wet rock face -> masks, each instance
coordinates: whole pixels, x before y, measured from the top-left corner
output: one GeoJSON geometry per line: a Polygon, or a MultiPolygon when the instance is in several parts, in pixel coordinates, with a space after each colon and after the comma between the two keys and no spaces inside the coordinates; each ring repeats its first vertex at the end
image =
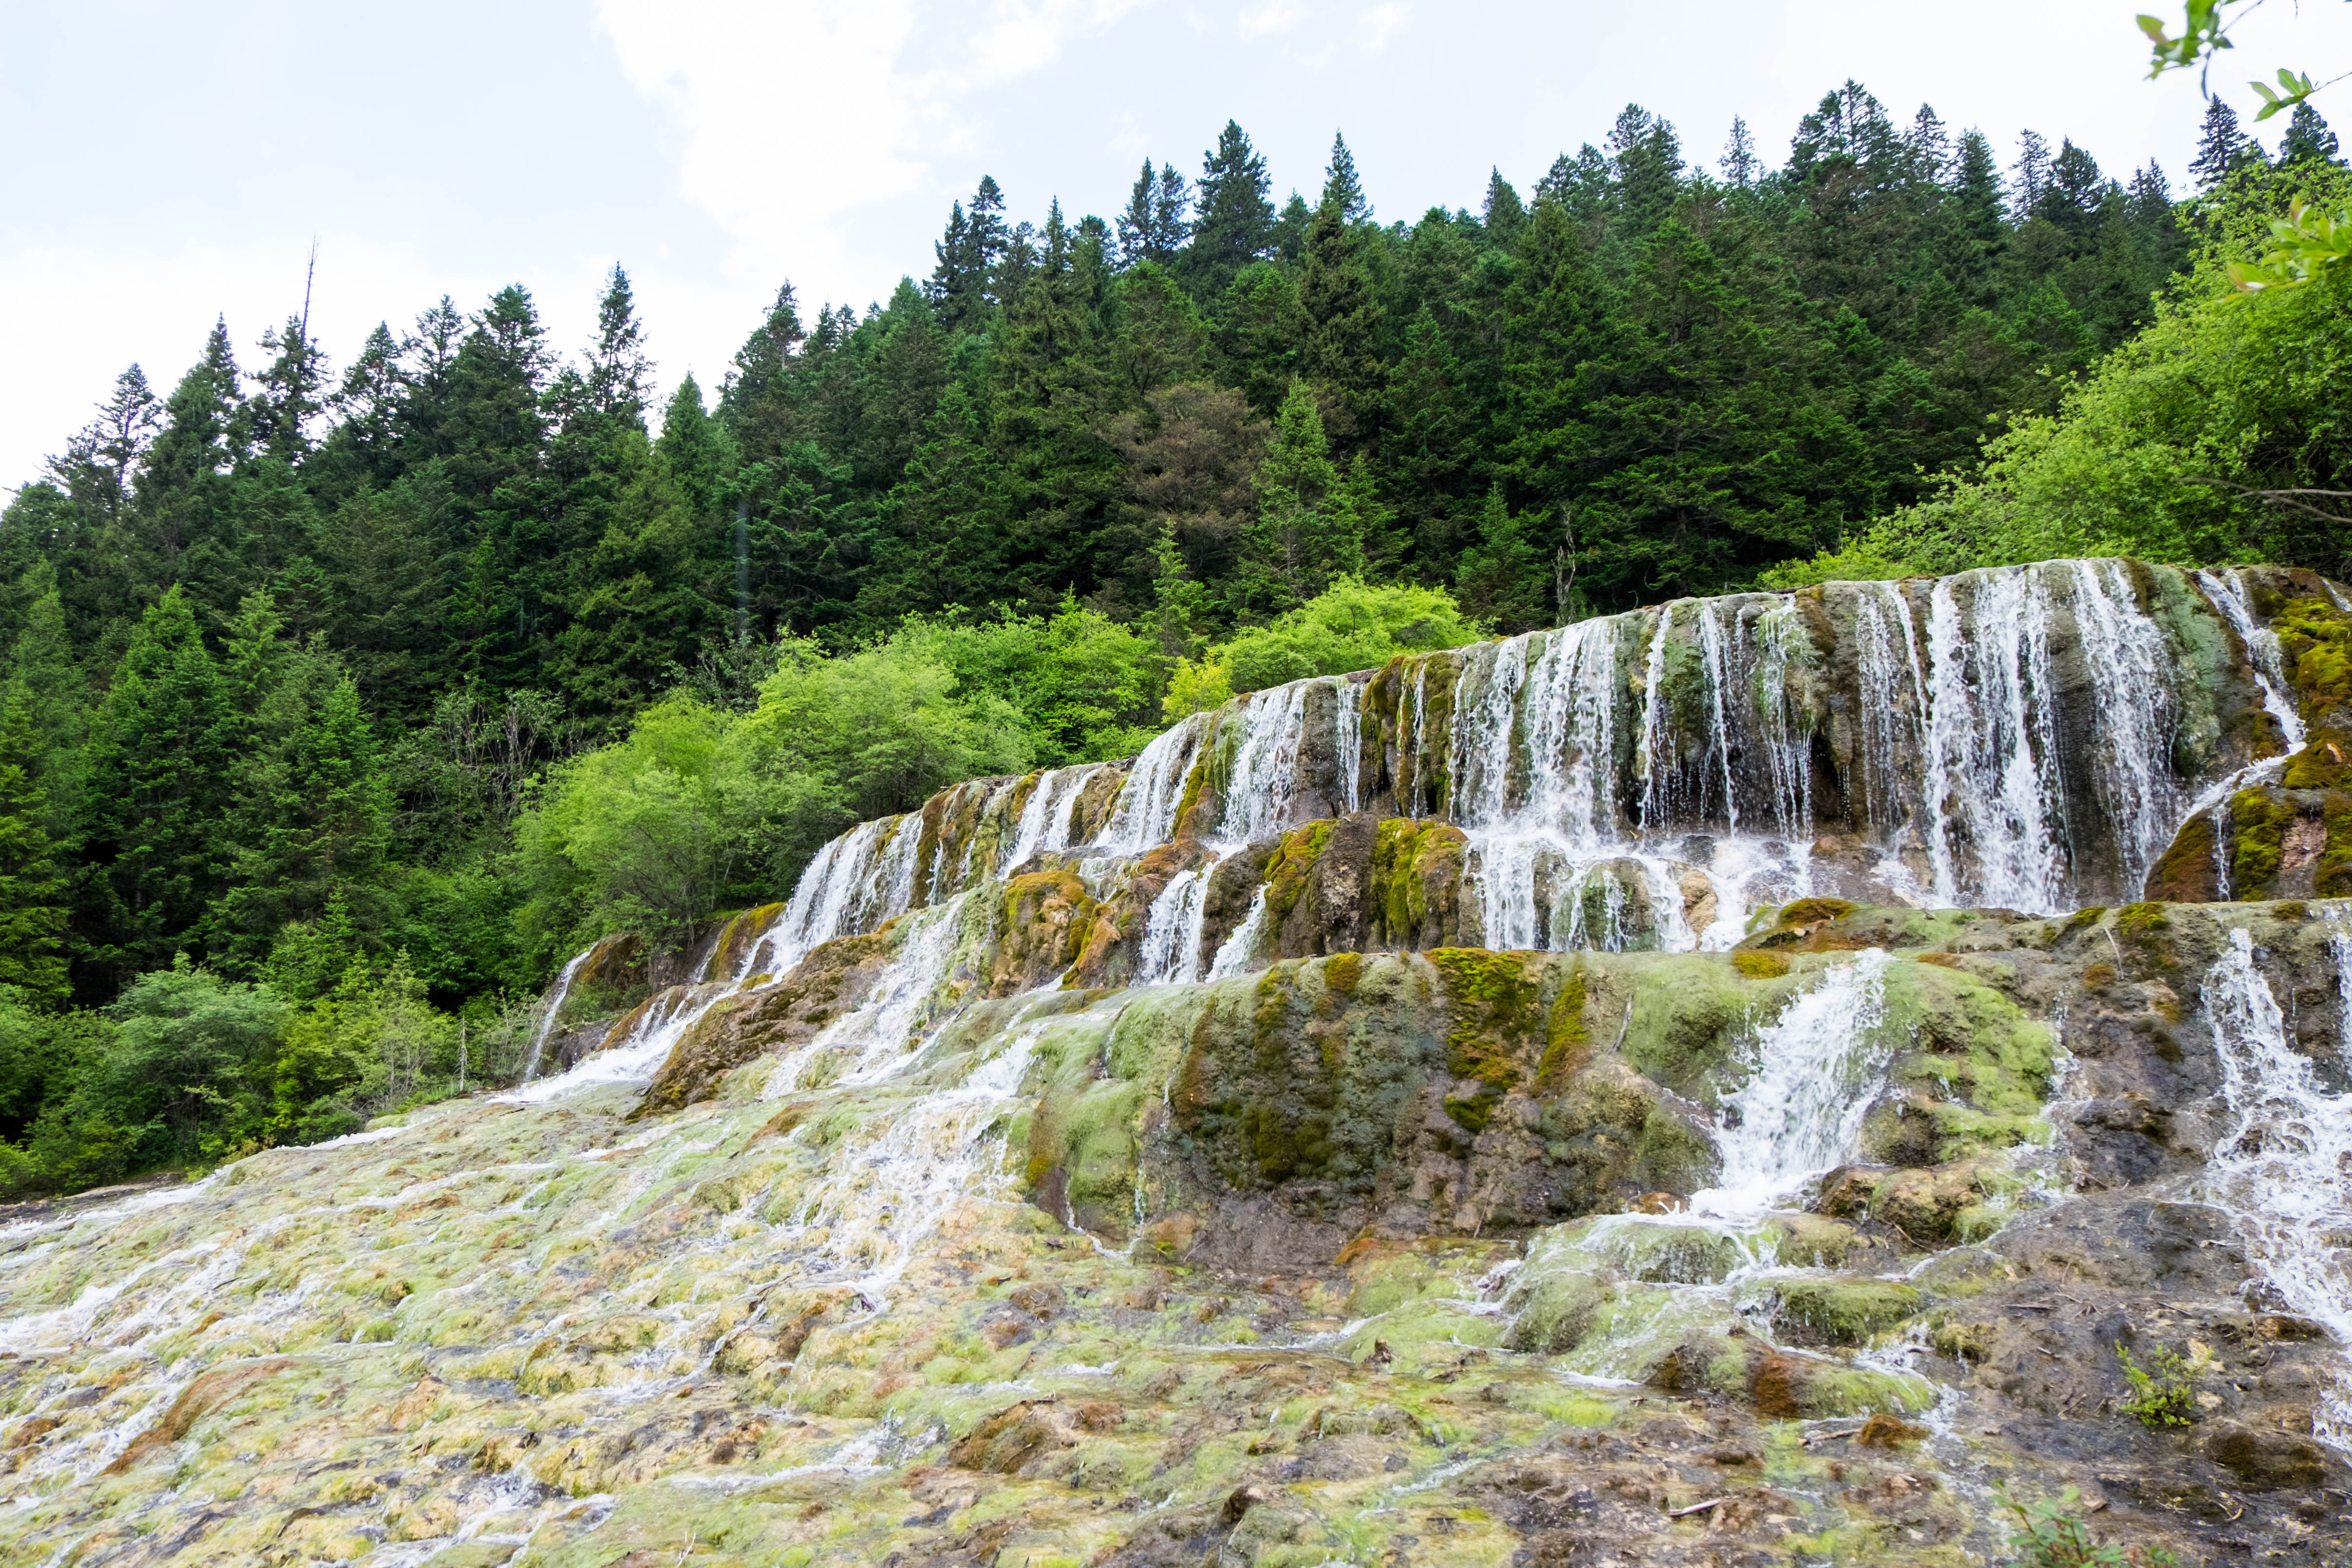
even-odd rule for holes
{"type": "Polygon", "coordinates": [[[553,1082],[435,1107],[340,1145],[263,1152],[190,1188],[114,1193],[0,1220],[0,1561],[866,1564],[1988,1563],[2007,1554],[1994,1481],[2030,1500],[2076,1486],[2099,1538],[2196,1561],[2336,1562],[2351,1487],[2336,1414],[2347,1385],[2330,1181],[2352,1069],[2352,913],[2325,901],[2342,702],[2337,590],[2285,573],[2210,577],[2095,561],[1694,602],[1274,691],[1189,722],[1133,762],[973,781],[840,840],[786,901],[724,921],[685,956],[601,945],[574,966],[543,1044],[553,1082]],[[2048,742],[1999,779],[1981,713],[2016,668],[2003,713],[2048,742]],[[2005,876],[2011,908],[1914,908],[2005,876]],[[2250,764],[2210,810],[2145,829],[2250,764]],[[2179,898],[2131,904],[2130,864],[2179,898]]]}

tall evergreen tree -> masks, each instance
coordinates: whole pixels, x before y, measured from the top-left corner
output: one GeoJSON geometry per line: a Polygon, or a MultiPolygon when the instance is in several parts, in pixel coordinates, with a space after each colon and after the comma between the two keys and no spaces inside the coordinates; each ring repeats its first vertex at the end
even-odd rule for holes
{"type": "Polygon", "coordinates": [[[1197,188],[1197,217],[1179,271],[1198,299],[1219,298],[1248,264],[1265,255],[1274,244],[1274,210],[1269,199],[1270,181],[1265,161],[1235,121],[1228,120],[1214,147],[1205,154],[1202,178],[1197,188]]]}
{"type": "Polygon", "coordinates": [[[2260,146],[2241,130],[2237,115],[2225,100],[2217,96],[2209,98],[2200,137],[2199,151],[2189,166],[2200,192],[2210,192],[2235,172],[2264,159],[2260,146]]]}
{"type": "Polygon", "coordinates": [[[130,642],[93,722],[87,752],[80,838],[86,879],[79,902],[83,949],[104,991],[133,974],[169,964],[173,953],[199,944],[205,914],[222,880],[227,759],[220,753],[221,682],[184,592],[175,585],[149,608],[130,642]]]}
{"type": "Polygon", "coordinates": [[[1736,189],[1748,190],[1756,184],[1762,172],[1751,131],[1743,118],[1735,115],[1727,141],[1725,152],[1717,165],[1726,183],[1736,189]]]}
{"type": "Polygon", "coordinates": [[[30,695],[20,683],[0,690],[0,988],[15,988],[37,1006],[63,1002],[68,993],[65,881],[59,872],[47,824],[48,814],[47,794],[29,762],[42,741],[30,695]]]}
{"type": "Polygon", "coordinates": [[[643,326],[635,313],[632,288],[625,270],[616,262],[607,277],[605,290],[599,302],[597,335],[588,352],[584,377],[589,405],[604,417],[643,425],[643,416],[653,390],[653,366],[646,353],[643,326]]]}
{"type": "Polygon", "coordinates": [[[1318,207],[1336,205],[1342,224],[1352,225],[1368,221],[1371,215],[1371,209],[1365,196],[1353,157],[1341,134],[1336,132],[1318,207]]]}
{"type": "Polygon", "coordinates": [[[1514,187],[1501,176],[1497,166],[1490,171],[1490,178],[1481,210],[1481,221],[1487,236],[1494,245],[1507,250],[1515,245],[1526,221],[1526,209],[1514,187]]]}
{"type": "Polygon", "coordinates": [[[1381,329],[1379,304],[1357,253],[1356,237],[1345,222],[1344,193],[1328,193],[1308,236],[1307,270],[1298,298],[1305,327],[1300,366],[1307,377],[1338,393],[1359,426],[1376,415],[1383,384],[1379,346],[1381,329]]]}
{"type": "Polygon", "coordinates": [[[2295,106],[2280,148],[2279,162],[2284,167],[2307,162],[2333,162],[2338,158],[2338,141],[2336,134],[2307,99],[2295,106]]]}

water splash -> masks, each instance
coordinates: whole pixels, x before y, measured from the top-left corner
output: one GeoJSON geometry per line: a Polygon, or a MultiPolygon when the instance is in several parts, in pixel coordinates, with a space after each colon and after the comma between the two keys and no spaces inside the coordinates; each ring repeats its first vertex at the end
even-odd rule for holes
{"type": "Polygon", "coordinates": [[[1895,1043],[1885,1025],[1885,978],[1892,959],[1883,949],[1869,949],[1852,961],[1835,965],[1758,1032],[1751,1076],[1724,1104],[1738,1120],[1717,1134],[1722,1164],[1716,1186],[1693,1196],[1693,1209],[1729,1217],[1761,1213],[1849,1158],[1895,1043]]]}
{"type": "MultiPolygon", "coordinates": [[[[2202,1196],[2229,1214],[2254,1268],[2293,1312],[2323,1324],[2339,1345],[2352,1351],[2352,1273],[2336,1239],[2352,1227],[2352,1093],[2329,1093],[2310,1061],[2293,1047],[2281,1008],[2260,967],[2251,934],[2240,927],[2205,980],[2205,1002],[2232,1125],[2210,1155],[2200,1186],[2202,1196]]],[[[2315,1432],[2337,1448],[2352,1453],[2352,1374],[2341,1373],[2315,1419],[2315,1432]]],[[[2342,998],[2352,1008],[2352,934],[2340,924],[2329,938],[2342,998]]]]}

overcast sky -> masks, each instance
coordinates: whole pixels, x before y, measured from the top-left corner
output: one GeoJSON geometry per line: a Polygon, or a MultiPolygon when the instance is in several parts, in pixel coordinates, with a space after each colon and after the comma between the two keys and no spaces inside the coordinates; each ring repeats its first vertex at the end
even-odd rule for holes
{"type": "MultiPolygon", "coordinates": [[[[108,0],[5,0],[0,37],[0,486],[30,478],[133,360],[166,392],[223,313],[250,369],[262,329],[299,308],[311,239],[320,246],[313,327],[340,368],[380,319],[402,327],[444,291],[469,308],[510,279],[530,287],[561,348],[584,342],[601,276],[617,259],[631,271],[666,387],[690,369],[710,388],[783,277],[804,304],[884,298],[901,272],[925,273],[950,202],[992,172],[1017,216],[1115,212],[1146,155],[1193,174],[1221,124],[1236,118],[1269,159],[1277,195],[1317,190],[1334,129],[1344,130],[1381,219],[1478,203],[1491,164],[1527,191],[1559,152],[1600,140],[1628,100],[1673,119],[1690,158],[1712,164],[1737,114],[1777,163],[1801,113],[1852,76],[1904,120],[1925,100],[1956,128],[1982,127],[2008,162],[2023,127],[2083,144],[2113,173],[2158,159],[2179,189],[2200,114],[2193,80],[2143,81],[2147,49],[2131,19],[2146,0],[2053,0],[2030,7],[1885,0],[1573,0],[1474,5],[1420,0],[1244,0],[1238,6],[1157,0],[869,0],[849,6],[774,0],[409,0],[396,6],[240,0],[207,6],[108,0]]],[[[2288,63],[2325,76],[2352,58],[2352,6],[2269,0],[2215,81],[2243,109],[2246,78],[2288,63]]],[[[2319,100],[2352,131],[2352,83],[2319,100]]]]}

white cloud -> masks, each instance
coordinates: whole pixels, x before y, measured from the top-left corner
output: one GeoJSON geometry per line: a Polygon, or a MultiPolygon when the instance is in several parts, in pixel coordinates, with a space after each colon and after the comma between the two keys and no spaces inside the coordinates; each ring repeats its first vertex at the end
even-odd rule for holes
{"type": "Polygon", "coordinates": [[[1388,0],[1388,3],[1373,5],[1360,14],[1357,26],[1358,42],[1366,52],[1376,52],[1381,49],[1391,36],[1409,20],[1412,6],[1402,0],[1388,0]]]}
{"type": "Polygon", "coordinates": [[[1255,38],[1294,28],[1304,17],[1303,8],[1293,0],[1267,0],[1267,4],[1240,12],[1237,20],[1238,32],[1244,39],[1255,38]]]}
{"type": "Polygon", "coordinates": [[[631,85],[666,108],[682,137],[677,159],[680,194],[710,214],[739,244],[729,269],[748,279],[792,274],[808,297],[861,298],[878,265],[894,271],[905,257],[859,256],[851,214],[903,197],[941,194],[939,161],[973,149],[985,139],[965,107],[968,98],[1053,66],[1069,40],[1107,26],[1147,0],[1000,0],[974,8],[932,0],[866,0],[856,5],[738,0],[596,0],[597,21],[631,85]]]}

